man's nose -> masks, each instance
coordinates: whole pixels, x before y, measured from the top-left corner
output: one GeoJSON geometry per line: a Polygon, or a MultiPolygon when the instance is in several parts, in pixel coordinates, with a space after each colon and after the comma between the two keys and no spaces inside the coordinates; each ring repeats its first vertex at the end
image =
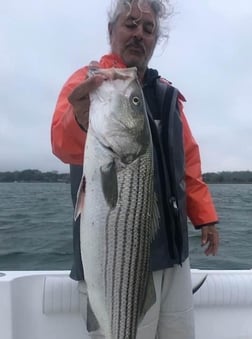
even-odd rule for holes
{"type": "Polygon", "coordinates": [[[143,30],[143,26],[140,24],[139,24],[135,27],[134,32],[134,36],[137,40],[141,40],[143,39],[143,35],[144,31],[143,30]]]}

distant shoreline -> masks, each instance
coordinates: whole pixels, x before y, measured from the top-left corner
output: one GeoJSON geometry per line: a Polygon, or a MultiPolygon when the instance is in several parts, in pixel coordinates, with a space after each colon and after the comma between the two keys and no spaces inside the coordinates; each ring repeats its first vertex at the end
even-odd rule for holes
{"type": "Polygon", "coordinates": [[[14,171],[0,172],[0,183],[9,183],[13,182],[22,183],[56,183],[69,183],[70,181],[70,177],[69,173],[58,173],[57,171],[43,172],[39,170],[27,169],[28,170],[18,171],[14,171]]]}
{"type": "MultiPolygon", "coordinates": [[[[69,173],[58,173],[57,171],[43,172],[39,170],[28,169],[21,171],[12,171],[0,172],[0,183],[11,183],[13,182],[22,183],[70,183],[70,177],[69,173]]],[[[252,171],[224,171],[220,172],[208,172],[203,174],[203,178],[206,183],[213,184],[252,184],[252,171]]]]}

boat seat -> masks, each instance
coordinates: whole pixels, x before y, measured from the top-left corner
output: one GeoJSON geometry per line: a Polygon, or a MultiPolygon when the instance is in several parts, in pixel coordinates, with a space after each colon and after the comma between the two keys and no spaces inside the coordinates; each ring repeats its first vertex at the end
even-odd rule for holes
{"type": "MultiPolygon", "coordinates": [[[[0,326],[1,330],[0,338],[7,339],[67,339],[71,338],[80,339],[89,338],[86,328],[86,322],[84,317],[86,290],[83,285],[80,296],[78,283],[69,277],[69,271],[48,271],[28,272],[15,271],[2,273],[0,279],[0,326]]],[[[192,284],[199,287],[194,296],[196,335],[196,339],[252,339],[252,270],[240,270],[236,271],[220,270],[194,270],[192,272],[192,284]]]]}
{"type": "Polygon", "coordinates": [[[75,281],[66,276],[47,276],[44,278],[43,301],[43,314],[47,315],[51,314],[66,313],[79,313],[80,309],[80,301],[78,287],[78,282],[75,281]]]}
{"type": "MultiPolygon", "coordinates": [[[[194,298],[194,304],[199,307],[209,307],[214,306],[227,307],[234,306],[247,307],[252,306],[252,295],[251,291],[252,283],[252,274],[245,271],[246,272],[233,271],[229,273],[228,271],[224,272],[219,271],[215,271],[208,275],[207,276],[205,281],[199,290],[195,293],[194,298]]],[[[200,273],[201,278],[204,277],[200,273]]]]}
{"type": "MultiPolygon", "coordinates": [[[[203,307],[216,306],[248,306],[252,305],[252,296],[251,292],[252,278],[252,274],[223,274],[221,275],[217,273],[209,275],[201,288],[194,294],[194,302],[195,306],[203,307]]],[[[80,313],[80,300],[79,296],[78,283],[67,276],[52,276],[54,275],[44,277],[43,302],[43,314],[72,313],[80,313]]]]}

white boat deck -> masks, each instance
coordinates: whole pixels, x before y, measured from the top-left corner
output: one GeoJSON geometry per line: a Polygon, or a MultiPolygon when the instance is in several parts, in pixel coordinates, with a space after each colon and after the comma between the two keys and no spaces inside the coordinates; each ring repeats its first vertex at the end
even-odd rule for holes
{"type": "MultiPolygon", "coordinates": [[[[88,338],[83,320],[79,312],[80,308],[77,283],[68,277],[69,271],[17,271],[13,272],[0,272],[0,339],[83,339],[88,338]]],[[[192,270],[192,280],[194,286],[207,274],[207,279],[199,290],[195,293],[194,297],[196,324],[196,339],[252,339],[252,270],[236,271],[214,271],[192,270]]]]}

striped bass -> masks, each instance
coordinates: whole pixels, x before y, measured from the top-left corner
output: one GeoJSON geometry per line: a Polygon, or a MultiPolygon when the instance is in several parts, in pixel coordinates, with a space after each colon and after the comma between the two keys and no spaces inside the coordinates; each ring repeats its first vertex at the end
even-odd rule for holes
{"type": "Polygon", "coordinates": [[[137,68],[127,68],[125,69],[100,69],[98,72],[108,75],[109,80],[104,81],[102,85],[90,94],[89,125],[85,147],[82,182],[79,189],[76,211],[76,217],[81,213],[80,235],[81,239],[81,254],[89,303],[87,318],[87,327],[89,331],[95,331],[99,326],[106,339],[132,339],[136,338],[137,328],[139,323],[147,311],[154,303],[156,298],[152,275],[150,271],[150,246],[158,220],[158,215],[155,207],[153,181],[153,153],[151,136],[143,93],[137,78],[137,68]]]}

